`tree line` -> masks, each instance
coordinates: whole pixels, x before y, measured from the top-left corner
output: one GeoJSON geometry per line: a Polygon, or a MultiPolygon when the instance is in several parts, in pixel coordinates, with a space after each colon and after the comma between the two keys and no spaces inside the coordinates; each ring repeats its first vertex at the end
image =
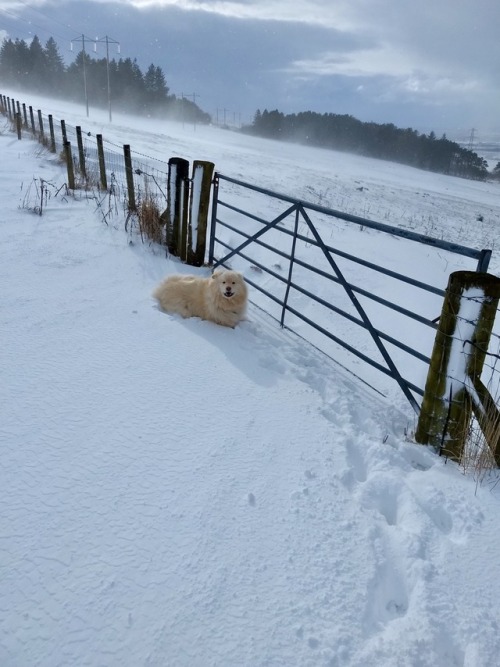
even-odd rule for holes
{"type": "Polygon", "coordinates": [[[0,78],[6,85],[76,101],[85,100],[85,94],[91,105],[106,107],[108,103],[108,74],[110,98],[113,110],[157,116],[164,116],[189,122],[210,123],[210,115],[199,108],[193,100],[171,94],[162,69],[152,63],[144,74],[136,61],[129,58],[121,59],[92,58],[82,48],[76,56],[74,62],[66,66],[55,41],[51,36],[43,46],[36,34],[29,44],[23,39],[5,39],[0,48],[0,78]]]}
{"type": "Polygon", "coordinates": [[[439,140],[433,132],[426,135],[410,128],[400,129],[392,124],[379,124],[372,122],[363,122],[350,115],[341,115],[330,113],[305,112],[286,115],[278,110],[266,111],[257,110],[251,125],[243,129],[248,133],[270,138],[303,143],[393,161],[431,171],[479,180],[484,180],[490,176],[487,161],[480,157],[473,151],[465,148],[443,136],[439,140]]]}

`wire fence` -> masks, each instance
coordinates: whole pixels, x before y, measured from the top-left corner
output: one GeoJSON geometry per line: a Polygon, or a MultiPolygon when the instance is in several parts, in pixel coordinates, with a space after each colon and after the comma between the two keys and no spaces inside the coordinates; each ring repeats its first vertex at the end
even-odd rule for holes
{"type": "MultiPolygon", "coordinates": [[[[464,397],[468,393],[472,418],[468,424],[461,464],[464,470],[474,475],[479,484],[487,480],[496,485],[500,479],[496,471],[500,464],[500,331],[500,308],[496,308],[494,315],[495,327],[491,334],[487,349],[479,346],[465,335],[476,322],[465,317],[457,316],[457,328],[454,338],[466,354],[466,348],[474,349],[484,356],[480,378],[483,387],[478,389],[480,396],[476,398],[477,394],[476,387],[470,384],[469,378],[458,377],[454,374],[447,374],[448,383],[462,387],[464,397]],[[475,404],[476,400],[481,403],[480,408],[475,404]],[[486,423],[482,420],[486,417],[486,423]]],[[[480,304],[476,297],[463,297],[470,302],[480,304]]]]}
{"type": "MultiPolygon", "coordinates": [[[[82,127],[67,125],[64,120],[56,120],[52,117],[0,94],[0,112],[9,119],[19,138],[28,132],[54,154],[58,154],[68,167],[68,179],[73,168],[77,187],[94,188],[122,202],[127,214],[127,222],[131,213],[137,213],[139,233],[154,241],[168,245],[168,233],[161,219],[162,211],[167,210],[169,198],[168,191],[170,174],[169,163],[131,150],[131,146],[120,146],[107,140],[100,135],[82,131],[82,127]]],[[[482,480],[500,461],[500,319],[496,308],[496,324],[491,336],[487,350],[483,350],[484,358],[480,380],[491,398],[490,406],[492,413],[488,420],[492,433],[485,434],[484,425],[474,416],[468,424],[468,436],[462,463],[466,470],[471,470],[482,480]]],[[[460,330],[473,322],[457,314],[457,331],[453,337],[465,347],[471,340],[464,340],[460,330]]],[[[471,391],[464,377],[453,377],[451,373],[447,378],[451,382],[463,385],[463,390],[471,391]]],[[[480,261],[477,270],[485,272],[489,256],[484,255],[480,261]]],[[[104,220],[111,214],[111,205],[107,210],[101,209],[104,220]]],[[[238,207],[228,206],[238,213],[243,213],[238,207]]],[[[260,218],[247,214],[256,220],[260,218]]],[[[304,239],[311,245],[311,239],[304,239]]]]}
{"type": "Polygon", "coordinates": [[[3,95],[0,95],[0,112],[10,120],[19,137],[28,133],[53,153],[59,155],[62,161],[68,162],[68,143],[77,187],[95,187],[109,192],[129,206],[132,197],[136,204],[147,197],[149,201],[154,201],[160,210],[166,209],[167,203],[168,162],[130,150],[132,184],[127,179],[126,155],[123,147],[90,132],[82,132],[82,127],[69,125],[62,119],[58,119],[3,95]]]}

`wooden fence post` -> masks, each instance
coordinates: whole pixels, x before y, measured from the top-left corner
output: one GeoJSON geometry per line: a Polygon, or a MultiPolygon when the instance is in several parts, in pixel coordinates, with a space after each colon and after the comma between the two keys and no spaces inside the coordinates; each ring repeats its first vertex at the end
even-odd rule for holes
{"type": "Polygon", "coordinates": [[[107,180],[105,162],[105,158],[103,144],[103,139],[102,134],[97,134],[96,137],[97,146],[98,154],[98,158],[100,177],[100,189],[105,191],[107,188],[107,180]]]}
{"type": "Polygon", "coordinates": [[[16,120],[17,134],[18,140],[22,140],[22,132],[21,134],[22,126],[22,120],[21,115],[20,113],[16,113],[16,120]]]}
{"type": "Polygon", "coordinates": [[[135,197],[135,193],[134,184],[132,164],[131,154],[131,150],[130,145],[124,145],[124,156],[126,177],[128,193],[128,210],[135,212],[137,209],[135,197]]]}
{"type": "Polygon", "coordinates": [[[83,143],[81,127],[76,125],[76,131],[78,148],[79,160],[79,168],[80,172],[86,181],[87,176],[85,161],[85,155],[83,143]]]}
{"type": "Polygon", "coordinates": [[[24,124],[25,129],[26,128],[28,128],[28,121],[27,114],[26,105],[24,102],[22,105],[23,110],[24,124]]]}
{"type": "Polygon", "coordinates": [[[67,137],[66,127],[65,120],[61,120],[60,122],[61,128],[62,137],[63,141],[63,146],[65,145],[68,140],[67,137]]]}
{"type": "Polygon", "coordinates": [[[31,129],[33,135],[35,136],[36,134],[36,129],[35,124],[33,107],[31,106],[29,106],[30,115],[31,129]]]}
{"type": "Polygon", "coordinates": [[[64,144],[64,152],[66,161],[68,176],[68,187],[73,190],[75,189],[74,165],[72,156],[71,143],[67,141],[64,144]]]}
{"type": "Polygon", "coordinates": [[[175,256],[179,256],[182,259],[186,259],[188,202],[189,192],[189,162],[183,158],[175,157],[171,157],[168,163],[167,200],[166,223],[166,242],[169,252],[175,256]]]}
{"type": "Polygon", "coordinates": [[[44,143],[45,138],[44,134],[44,130],[42,114],[41,110],[38,110],[39,133],[39,142],[44,143]]]}
{"type": "Polygon", "coordinates": [[[192,184],[189,208],[189,219],[187,243],[187,263],[194,266],[202,266],[205,259],[207,228],[208,215],[210,203],[211,187],[215,165],[211,162],[195,160],[193,163],[192,184]]]}
{"type": "Polygon", "coordinates": [[[460,461],[472,413],[473,397],[476,393],[475,386],[480,386],[480,378],[500,298],[500,279],[489,274],[466,271],[458,271],[450,275],[427,378],[423,401],[415,436],[417,442],[439,448],[441,453],[456,461],[460,461]]]}
{"type": "Polygon", "coordinates": [[[51,152],[55,153],[56,151],[56,142],[55,138],[53,120],[53,116],[49,114],[48,117],[49,122],[50,140],[50,148],[51,152]]]}

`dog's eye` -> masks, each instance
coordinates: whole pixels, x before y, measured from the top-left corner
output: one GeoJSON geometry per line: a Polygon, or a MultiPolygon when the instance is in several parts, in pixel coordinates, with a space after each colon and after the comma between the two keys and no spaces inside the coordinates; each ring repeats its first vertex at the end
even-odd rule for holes
{"type": "Polygon", "coordinates": [[[232,284],[235,285],[235,281],[233,281],[232,284]]]}

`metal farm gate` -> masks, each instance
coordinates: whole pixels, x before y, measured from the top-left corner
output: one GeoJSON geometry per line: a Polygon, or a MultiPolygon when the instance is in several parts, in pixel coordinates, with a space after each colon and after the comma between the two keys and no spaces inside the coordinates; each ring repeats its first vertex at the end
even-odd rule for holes
{"type": "Polygon", "coordinates": [[[491,250],[477,250],[316,205],[217,173],[214,179],[209,264],[245,270],[245,279],[256,291],[253,300],[285,326],[303,336],[335,359],[335,353],[325,347],[324,341],[331,341],[381,373],[394,379],[416,412],[420,409],[419,399],[424,393],[424,384],[448,276],[454,267],[463,268],[464,257],[474,261],[466,268],[486,273],[491,255],[491,250]],[[407,378],[405,355],[409,355],[423,367],[415,378],[407,378]],[[398,252],[401,243],[411,243],[412,266],[404,266],[405,253],[398,252]],[[360,341],[352,332],[360,328],[369,340],[360,341]],[[385,322],[391,322],[394,330],[386,330],[385,322]],[[423,305],[423,313],[412,304],[423,305]]]}

